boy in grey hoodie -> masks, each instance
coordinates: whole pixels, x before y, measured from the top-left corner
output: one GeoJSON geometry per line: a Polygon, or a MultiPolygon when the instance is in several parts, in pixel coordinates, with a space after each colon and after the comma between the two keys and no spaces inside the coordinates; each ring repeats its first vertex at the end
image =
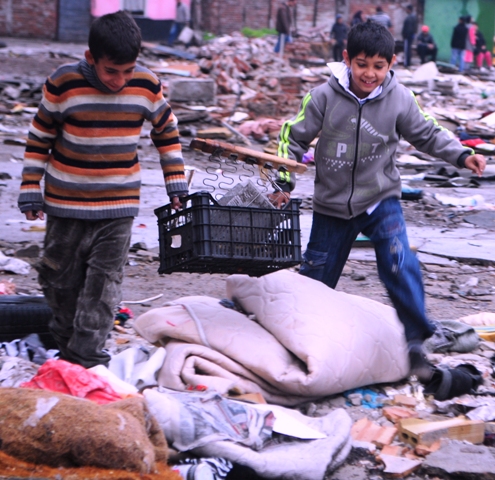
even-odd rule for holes
{"type": "MultiPolygon", "coordinates": [[[[436,328],[426,316],[423,285],[418,261],[409,246],[404,219],[400,204],[401,182],[396,162],[396,151],[401,136],[421,151],[444,160],[459,168],[467,168],[481,177],[486,164],[485,158],[464,147],[420,107],[411,91],[399,83],[391,68],[395,62],[394,40],[388,29],[369,20],[352,28],[349,34],[347,48],[344,52],[344,63],[329,63],[332,73],[328,82],[315,88],[303,99],[299,113],[283,125],[279,138],[279,157],[301,160],[313,139],[320,135],[315,151],[316,169],[312,228],[300,273],[323,282],[332,288],[336,287],[354,241],[361,231],[374,243],[379,275],[403,324],[408,345],[411,372],[425,383],[431,378],[432,368],[425,358],[422,347],[423,341],[433,335],[436,328]]],[[[285,203],[295,183],[291,182],[280,182],[283,192],[274,195],[274,203],[285,203]]]]}

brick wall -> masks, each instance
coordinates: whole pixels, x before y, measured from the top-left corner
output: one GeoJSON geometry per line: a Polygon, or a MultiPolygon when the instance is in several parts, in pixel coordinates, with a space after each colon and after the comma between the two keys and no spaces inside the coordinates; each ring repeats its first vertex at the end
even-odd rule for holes
{"type": "MultiPolygon", "coordinates": [[[[199,0],[201,7],[201,29],[217,34],[228,34],[246,27],[257,29],[269,27],[274,28],[277,9],[283,0],[199,0]]],[[[410,0],[402,2],[390,0],[297,0],[297,22],[299,30],[306,30],[316,26],[326,26],[329,31],[334,22],[337,13],[343,14],[346,24],[350,22],[352,15],[358,10],[362,10],[365,17],[374,14],[379,3],[385,11],[390,15],[393,24],[392,33],[396,38],[400,38],[402,24],[405,17],[405,4],[410,3],[417,7],[421,5],[420,0],[410,0]]],[[[422,10],[416,13],[422,16],[422,10]]]]}
{"type": "Polygon", "coordinates": [[[0,0],[0,35],[5,36],[56,39],[57,33],[57,2],[53,0],[0,0]]]}
{"type": "MultiPolygon", "coordinates": [[[[201,0],[201,7],[202,29],[217,34],[228,34],[240,30],[244,27],[249,27],[254,29],[267,28],[274,28],[277,10],[282,1],[278,0],[201,0]]],[[[335,0],[328,0],[315,2],[315,0],[297,0],[297,13],[298,28],[306,29],[312,27],[315,14],[315,3],[316,5],[317,20],[316,25],[330,25],[330,19],[335,19],[335,0]]]]}

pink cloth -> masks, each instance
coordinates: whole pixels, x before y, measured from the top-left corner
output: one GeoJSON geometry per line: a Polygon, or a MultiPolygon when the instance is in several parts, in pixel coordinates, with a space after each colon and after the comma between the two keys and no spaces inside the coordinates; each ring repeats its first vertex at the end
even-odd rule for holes
{"type": "Polygon", "coordinates": [[[488,68],[491,68],[492,64],[492,57],[490,52],[488,51],[484,51],[486,52],[479,52],[476,58],[477,67],[480,68],[483,66],[483,61],[485,61],[488,68]]]}
{"type": "Polygon", "coordinates": [[[59,360],[49,359],[39,369],[37,374],[28,382],[21,383],[20,387],[53,391],[91,400],[100,405],[110,403],[116,401],[121,400],[122,396],[115,392],[108,382],[103,378],[79,365],[73,364],[63,360],[59,360]]]}
{"type": "Polygon", "coordinates": [[[472,24],[469,28],[468,33],[468,40],[471,45],[471,49],[466,48],[465,53],[465,57],[464,59],[466,63],[470,63],[474,61],[473,49],[476,44],[476,26],[472,24]]]}

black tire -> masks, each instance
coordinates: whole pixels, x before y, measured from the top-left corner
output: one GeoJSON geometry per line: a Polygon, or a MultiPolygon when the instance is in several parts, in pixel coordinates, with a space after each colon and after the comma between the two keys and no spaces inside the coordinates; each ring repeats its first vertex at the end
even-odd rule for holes
{"type": "Polygon", "coordinates": [[[9,342],[14,340],[23,338],[30,334],[37,333],[46,348],[57,348],[55,341],[48,329],[48,322],[53,314],[44,297],[13,295],[0,295],[0,342],[9,342]]]}

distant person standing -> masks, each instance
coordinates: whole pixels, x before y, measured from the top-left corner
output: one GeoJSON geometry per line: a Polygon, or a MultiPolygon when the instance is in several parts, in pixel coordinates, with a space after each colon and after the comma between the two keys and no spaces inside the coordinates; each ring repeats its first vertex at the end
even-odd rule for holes
{"type": "Polygon", "coordinates": [[[422,25],[421,32],[417,38],[417,51],[419,56],[421,60],[421,64],[427,63],[426,62],[427,57],[431,57],[431,61],[436,62],[437,51],[437,47],[433,37],[429,32],[430,28],[426,25],[422,25]]]}
{"type": "Polygon", "coordinates": [[[466,39],[468,31],[465,23],[465,19],[462,15],[458,20],[458,24],[454,27],[451,39],[451,58],[450,63],[456,67],[458,64],[459,72],[463,73],[464,69],[464,53],[466,46],[466,39]]]}
{"type": "Polygon", "coordinates": [[[288,0],[287,3],[283,2],[277,10],[276,25],[276,30],[278,33],[278,40],[274,50],[277,53],[283,54],[285,43],[292,43],[292,35],[296,28],[296,0],[288,0]]]}
{"type": "Polygon", "coordinates": [[[404,21],[402,31],[402,35],[404,43],[404,66],[407,67],[411,66],[412,49],[413,42],[417,32],[417,17],[413,10],[413,7],[410,3],[406,8],[407,15],[404,21]]]}
{"type": "Polygon", "coordinates": [[[476,41],[474,53],[477,67],[481,69],[483,66],[483,62],[486,62],[487,69],[491,69],[492,65],[492,56],[489,50],[487,50],[486,40],[482,32],[478,28],[476,32],[476,41]]]}
{"type": "Polygon", "coordinates": [[[339,62],[343,61],[343,51],[346,47],[348,31],[348,27],[343,21],[342,15],[338,14],[336,17],[336,21],[332,27],[330,34],[331,37],[335,42],[333,46],[333,55],[334,61],[339,62]]]}
{"type": "Polygon", "coordinates": [[[377,5],[376,10],[376,14],[369,17],[370,20],[383,26],[389,29],[392,27],[391,19],[390,19],[389,15],[384,12],[382,7],[377,5]]]}
{"type": "Polygon", "coordinates": [[[175,20],[169,32],[168,45],[171,46],[174,44],[184,27],[189,23],[189,9],[181,0],[177,0],[176,7],[176,13],[175,20]]]}
{"type": "Polygon", "coordinates": [[[474,61],[474,51],[476,42],[476,38],[477,24],[473,21],[471,16],[467,15],[465,18],[465,20],[467,31],[465,50],[464,57],[464,64],[469,68],[474,61]]]}
{"type": "Polygon", "coordinates": [[[364,22],[364,20],[362,16],[362,10],[358,10],[353,16],[351,20],[351,25],[350,23],[351,28],[356,25],[364,22]]]}

